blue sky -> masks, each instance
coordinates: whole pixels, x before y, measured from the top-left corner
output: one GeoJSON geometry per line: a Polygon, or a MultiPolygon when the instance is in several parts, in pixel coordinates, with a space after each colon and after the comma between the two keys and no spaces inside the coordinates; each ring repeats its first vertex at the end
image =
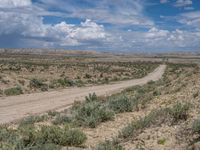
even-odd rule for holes
{"type": "Polygon", "coordinates": [[[91,50],[114,51],[149,52],[190,51],[200,51],[200,0],[0,0],[0,48],[55,48],[68,49],[91,50]]]}

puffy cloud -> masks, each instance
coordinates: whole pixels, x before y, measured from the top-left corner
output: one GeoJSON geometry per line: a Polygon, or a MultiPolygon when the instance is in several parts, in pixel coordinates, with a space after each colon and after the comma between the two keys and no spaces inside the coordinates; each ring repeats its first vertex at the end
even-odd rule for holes
{"type": "Polygon", "coordinates": [[[188,5],[192,5],[193,1],[192,3],[192,0],[177,0],[174,6],[179,7],[183,7],[188,5]]]}
{"type": "Polygon", "coordinates": [[[76,45],[80,44],[84,41],[93,40],[106,40],[106,39],[108,35],[104,30],[104,29],[103,25],[99,25],[94,22],[90,21],[92,20],[87,19],[86,21],[81,23],[80,26],[71,25],[66,23],[67,22],[62,22],[51,27],[51,29],[57,37],[59,39],[61,39],[62,43],[62,45],[76,45]],[[58,34],[55,34],[56,33],[58,34]]]}
{"type": "Polygon", "coordinates": [[[150,29],[146,34],[146,38],[150,38],[151,39],[152,38],[157,39],[166,37],[169,33],[169,31],[167,30],[160,30],[154,27],[150,29]]]}
{"type": "Polygon", "coordinates": [[[182,13],[182,14],[178,16],[178,22],[186,25],[195,27],[200,29],[200,11],[192,11],[194,12],[182,13]]]}
{"type": "Polygon", "coordinates": [[[31,1],[32,0],[1,0],[0,3],[0,7],[4,8],[8,8],[21,7],[30,6],[32,4],[31,1]]]}
{"type": "MultiPolygon", "coordinates": [[[[5,8],[0,11],[0,36],[14,35],[22,39],[34,39],[35,43],[39,43],[35,41],[44,41],[44,47],[48,46],[52,47],[57,46],[61,46],[80,45],[89,40],[98,41],[105,40],[108,35],[104,30],[104,26],[96,23],[88,19],[84,22],[79,25],[67,24],[66,22],[62,22],[54,25],[50,24],[44,24],[42,17],[36,13],[32,13],[33,8],[35,8],[31,3],[31,1],[25,0],[15,0],[11,1],[11,0],[6,1],[2,0],[4,1],[0,1],[0,6],[5,8]],[[19,7],[23,7],[23,12],[19,7]],[[9,9],[12,7],[17,7],[14,9],[9,9]]],[[[41,9],[37,8],[37,9],[43,13],[46,12],[41,9]]]]}

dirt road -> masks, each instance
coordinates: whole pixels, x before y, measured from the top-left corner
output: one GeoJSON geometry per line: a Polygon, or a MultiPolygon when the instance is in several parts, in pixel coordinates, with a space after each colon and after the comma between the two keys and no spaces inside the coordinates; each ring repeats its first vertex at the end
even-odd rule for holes
{"type": "Polygon", "coordinates": [[[75,100],[80,100],[78,101],[84,100],[85,96],[86,96],[90,93],[94,92],[98,95],[109,95],[112,93],[118,92],[128,87],[138,85],[142,85],[152,80],[155,81],[160,79],[165,71],[166,65],[160,65],[160,66],[143,78],[139,79],[133,79],[133,80],[117,82],[112,84],[87,87],[80,87],[64,89],[59,91],[42,92],[42,93],[27,94],[16,96],[15,96],[0,98],[0,124],[4,123],[8,123],[22,118],[28,115],[42,113],[51,110],[55,110],[64,108],[70,106],[74,101],[75,100]]]}

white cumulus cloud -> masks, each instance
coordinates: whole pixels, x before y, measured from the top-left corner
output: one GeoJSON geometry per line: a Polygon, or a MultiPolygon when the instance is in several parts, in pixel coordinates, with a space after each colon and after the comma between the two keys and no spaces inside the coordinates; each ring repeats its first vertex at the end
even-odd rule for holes
{"type": "Polygon", "coordinates": [[[32,0],[0,0],[0,7],[5,8],[12,8],[17,7],[30,6],[32,4],[31,1],[32,0]]]}
{"type": "Polygon", "coordinates": [[[179,7],[183,7],[188,5],[192,5],[193,4],[192,0],[177,0],[174,6],[179,7]]]}

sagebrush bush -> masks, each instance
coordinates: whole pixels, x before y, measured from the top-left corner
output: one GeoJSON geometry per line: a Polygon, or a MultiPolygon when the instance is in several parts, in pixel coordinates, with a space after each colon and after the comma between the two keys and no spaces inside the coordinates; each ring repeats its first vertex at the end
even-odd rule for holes
{"type": "Polygon", "coordinates": [[[119,137],[122,138],[126,139],[127,138],[137,136],[143,129],[151,126],[152,125],[159,125],[163,123],[167,118],[168,120],[167,116],[168,118],[168,113],[167,109],[162,109],[158,110],[155,110],[151,111],[148,115],[144,117],[130,123],[122,129],[119,133],[119,137]]]}
{"type": "Polygon", "coordinates": [[[184,104],[177,102],[179,103],[175,103],[177,104],[175,105],[171,108],[169,113],[170,113],[173,118],[174,122],[176,122],[180,120],[186,120],[188,116],[189,104],[184,104]]]}
{"type": "Polygon", "coordinates": [[[41,88],[44,84],[42,81],[35,78],[31,79],[29,83],[31,88],[41,88]]]}
{"type": "Polygon", "coordinates": [[[51,143],[47,143],[45,144],[38,144],[34,146],[30,146],[32,147],[28,149],[32,150],[59,150],[62,148],[60,147],[62,146],[51,143]]]}
{"type": "Polygon", "coordinates": [[[59,149],[61,145],[62,146],[79,146],[83,144],[86,140],[87,138],[85,134],[81,131],[77,129],[71,129],[67,127],[62,128],[58,126],[42,126],[40,130],[32,125],[25,125],[27,126],[22,126],[16,130],[12,130],[8,129],[0,130],[0,142],[2,141],[4,142],[4,146],[7,145],[11,145],[14,149],[18,150],[27,149],[42,149],[40,150],[47,149],[59,149]]]}
{"type": "Polygon", "coordinates": [[[20,86],[16,86],[18,87],[15,87],[4,90],[4,94],[8,96],[17,95],[23,94],[23,91],[21,87],[20,86]]]}
{"type": "Polygon", "coordinates": [[[91,92],[89,95],[85,97],[85,101],[88,103],[91,102],[99,100],[98,99],[97,95],[95,93],[91,94],[91,92]]]}
{"type": "Polygon", "coordinates": [[[81,131],[77,129],[73,129],[71,130],[67,130],[64,136],[64,141],[62,142],[65,142],[61,144],[65,145],[74,146],[78,146],[84,143],[87,139],[86,135],[81,131]]]}
{"type": "Polygon", "coordinates": [[[193,121],[192,128],[193,132],[196,132],[200,134],[200,119],[197,119],[193,121]]]}
{"type": "Polygon", "coordinates": [[[98,144],[97,149],[98,150],[125,150],[122,145],[121,146],[117,140],[115,140],[111,141],[107,140],[105,142],[98,144]]]}
{"type": "MultiPolygon", "coordinates": [[[[152,111],[146,116],[130,123],[122,129],[119,133],[119,137],[127,139],[125,138],[133,137],[140,133],[142,130],[153,125],[156,126],[158,126],[165,122],[169,121],[173,123],[183,119],[184,120],[186,120],[188,115],[189,105],[190,104],[184,104],[178,103],[171,108],[166,108],[158,110],[154,110],[152,111]],[[170,119],[171,118],[173,119],[170,119]]],[[[199,132],[200,130],[200,122],[196,122],[194,127],[198,127],[199,124],[199,132]]]]}
{"type": "Polygon", "coordinates": [[[66,115],[62,115],[58,114],[60,115],[56,115],[55,119],[51,122],[55,125],[59,125],[61,124],[70,123],[72,121],[72,117],[71,119],[70,117],[66,115]]]}
{"type": "Polygon", "coordinates": [[[101,104],[101,102],[94,101],[92,102],[88,102],[81,105],[74,110],[75,118],[75,122],[80,125],[84,126],[88,126],[93,128],[97,126],[100,122],[103,122],[108,120],[112,120],[114,116],[114,112],[111,110],[110,110],[105,106],[101,104]]]}
{"type": "Polygon", "coordinates": [[[48,111],[48,113],[47,114],[52,117],[57,116],[55,115],[60,115],[60,113],[56,111],[48,111]]]}
{"type": "Polygon", "coordinates": [[[127,112],[131,112],[133,109],[133,104],[132,100],[130,100],[127,96],[123,95],[122,96],[118,96],[113,98],[109,100],[108,101],[108,107],[117,113],[127,112]]]}
{"type": "Polygon", "coordinates": [[[21,121],[19,124],[19,126],[28,125],[29,125],[33,124],[37,122],[41,122],[47,120],[48,118],[48,116],[47,115],[44,115],[40,116],[29,116],[25,118],[22,120],[21,121]]]}

